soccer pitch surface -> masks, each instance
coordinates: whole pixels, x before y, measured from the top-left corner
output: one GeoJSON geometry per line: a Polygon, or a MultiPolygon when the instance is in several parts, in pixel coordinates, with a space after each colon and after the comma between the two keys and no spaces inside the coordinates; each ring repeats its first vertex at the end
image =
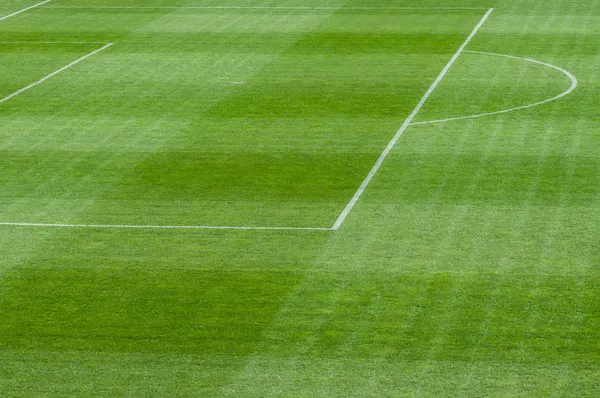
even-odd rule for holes
{"type": "Polygon", "coordinates": [[[600,396],[600,73],[600,1],[596,0],[203,0],[57,0],[47,1],[3,0],[0,9],[0,396],[508,396],[600,396]]]}

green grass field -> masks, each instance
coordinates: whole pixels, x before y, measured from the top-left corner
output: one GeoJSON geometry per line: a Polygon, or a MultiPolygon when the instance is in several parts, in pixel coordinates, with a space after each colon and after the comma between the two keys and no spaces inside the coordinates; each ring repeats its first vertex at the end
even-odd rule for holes
{"type": "Polygon", "coordinates": [[[600,0],[53,0],[27,10],[37,0],[0,0],[0,397],[110,396],[367,397],[599,397],[600,387],[600,0]],[[346,217],[343,212],[379,160],[381,164],[346,217]],[[401,135],[385,159],[379,157],[398,131],[401,135]],[[526,107],[476,119],[462,117],[526,107]]]}

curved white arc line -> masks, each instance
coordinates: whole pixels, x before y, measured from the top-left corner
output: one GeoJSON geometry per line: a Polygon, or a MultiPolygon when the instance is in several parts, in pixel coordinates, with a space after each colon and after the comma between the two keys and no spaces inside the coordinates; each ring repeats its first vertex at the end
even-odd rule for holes
{"type": "Polygon", "coordinates": [[[411,123],[411,125],[417,125],[439,123],[451,121],[483,117],[511,112],[529,108],[544,104],[561,98],[569,94],[574,91],[578,84],[578,82],[575,76],[566,70],[551,64],[528,58],[518,57],[509,55],[485,52],[465,50],[464,52],[469,53],[479,54],[503,57],[531,62],[551,68],[561,72],[571,80],[571,86],[564,92],[551,98],[530,104],[503,110],[478,114],[465,116],[434,120],[415,122],[411,123]]]}

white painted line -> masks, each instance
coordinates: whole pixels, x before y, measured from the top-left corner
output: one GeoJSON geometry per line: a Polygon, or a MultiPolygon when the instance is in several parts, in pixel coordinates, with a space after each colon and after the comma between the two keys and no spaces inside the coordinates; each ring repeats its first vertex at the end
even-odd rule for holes
{"type": "Polygon", "coordinates": [[[26,11],[40,6],[44,4],[48,3],[53,0],[46,0],[44,1],[29,7],[23,9],[8,15],[1,17],[0,16],[0,21],[4,20],[22,13],[26,11]]]}
{"type": "Polygon", "coordinates": [[[303,227],[277,227],[255,226],[191,226],[151,225],[138,225],[84,224],[72,224],[50,223],[30,223],[8,222],[0,222],[0,226],[31,227],[43,227],[66,228],[84,228],[107,229],[176,229],[197,230],[201,229],[222,230],[278,230],[301,231],[305,230],[310,231],[331,231],[333,228],[303,227]]]}
{"type": "Polygon", "coordinates": [[[321,7],[299,6],[48,6],[44,8],[63,9],[208,9],[222,10],[233,9],[231,10],[240,9],[244,10],[249,9],[299,10],[382,10],[468,10],[486,10],[489,8],[481,7],[321,7]]]}
{"type": "Polygon", "coordinates": [[[21,89],[0,100],[0,104],[1,104],[30,89],[44,82],[54,76],[73,66],[89,57],[94,55],[101,51],[102,51],[113,45],[115,43],[109,43],[104,46],[84,56],[52,73],[46,76],[38,81],[33,83],[28,86],[21,89]]]}
{"type": "Polygon", "coordinates": [[[18,45],[39,44],[78,44],[76,45],[83,44],[108,44],[105,42],[79,42],[75,41],[71,42],[49,41],[0,41],[0,44],[7,45],[20,44],[18,45]]]}
{"type": "Polygon", "coordinates": [[[571,80],[571,85],[567,90],[558,95],[548,99],[533,103],[521,106],[503,110],[472,115],[427,121],[415,122],[411,123],[411,125],[418,125],[447,122],[451,121],[469,119],[501,114],[534,107],[540,105],[557,100],[573,92],[577,86],[578,82],[575,76],[564,69],[551,64],[528,58],[519,57],[508,55],[495,53],[465,50],[464,52],[478,54],[502,57],[520,60],[542,65],[556,70],[561,72],[571,80]]]}
{"type": "Polygon", "coordinates": [[[333,230],[338,230],[341,226],[350,212],[358,201],[369,184],[398,140],[409,126],[428,98],[464,50],[493,11],[494,9],[490,8],[478,23],[464,42],[452,57],[421,99],[412,112],[407,118],[386,147],[356,192],[342,212],[332,227],[333,230]]]}

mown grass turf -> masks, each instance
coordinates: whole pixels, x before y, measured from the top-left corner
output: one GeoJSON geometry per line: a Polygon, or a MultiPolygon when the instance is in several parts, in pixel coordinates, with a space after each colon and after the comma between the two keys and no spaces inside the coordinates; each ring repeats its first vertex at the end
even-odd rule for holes
{"type": "MultiPolygon", "coordinates": [[[[489,7],[496,9],[467,49],[532,58],[562,67],[577,76],[579,88],[564,99],[538,107],[499,116],[409,127],[339,231],[54,229],[0,226],[0,396],[597,396],[600,392],[600,298],[598,289],[600,173],[597,34],[600,9],[599,1],[372,1],[350,0],[296,1],[56,1],[0,22],[0,43],[0,56],[0,99],[90,52],[103,44],[41,44],[36,42],[115,42],[114,46],[0,105],[0,222],[330,227],[408,114],[489,7]],[[317,6],[325,9],[52,8],[70,6],[317,6]],[[484,7],[480,9],[367,9],[363,7],[429,7],[484,7]]],[[[518,60],[464,52],[439,85],[414,121],[448,118],[520,106],[554,96],[568,88],[570,81],[558,71],[518,60]]],[[[0,3],[0,16],[28,7],[32,2],[11,0],[0,3]]]]}

